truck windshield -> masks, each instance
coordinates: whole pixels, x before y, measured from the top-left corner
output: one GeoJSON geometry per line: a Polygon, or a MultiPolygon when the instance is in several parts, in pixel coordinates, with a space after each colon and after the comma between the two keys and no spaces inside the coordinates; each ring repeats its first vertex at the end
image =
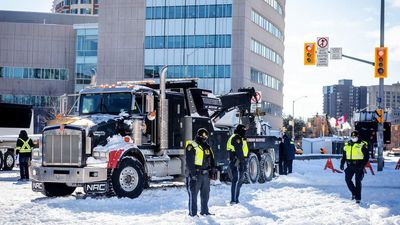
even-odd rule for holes
{"type": "Polygon", "coordinates": [[[80,114],[118,114],[123,111],[128,112],[131,110],[132,99],[132,95],[129,93],[111,93],[107,94],[89,94],[81,95],[80,104],[80,111],[79,109],[80,114]]]}

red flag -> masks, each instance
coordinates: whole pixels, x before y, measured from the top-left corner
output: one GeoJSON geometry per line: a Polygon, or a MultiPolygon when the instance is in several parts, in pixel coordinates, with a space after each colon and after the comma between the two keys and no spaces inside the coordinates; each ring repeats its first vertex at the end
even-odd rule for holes
{"type": "Polygon", "coordinates": [[[336,126],[338,126],[345,123],[346,121],[346,115],[344,115],[340,117],[336,120],[336,126]]]}

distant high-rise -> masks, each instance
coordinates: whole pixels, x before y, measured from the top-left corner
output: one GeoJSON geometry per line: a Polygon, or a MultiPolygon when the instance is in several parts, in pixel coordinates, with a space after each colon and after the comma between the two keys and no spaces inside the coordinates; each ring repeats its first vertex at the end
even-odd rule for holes
{"type": "Polygon", "coordinates": [[[355,110],[359,110],[365,108],[367,105],[367,87],[363,86],[359,87],[354,87],[351,80],[342,79],[344,80],[339,80],[339,84],[328,86],[324,86],[323,89],[324,98],[323,101],[323,112],[329,116],[332,117],[338,118],[344,115],[348,118],[352,117],[355,110]]]}
{"type": "Polygon", "coordinates": [[[52,11],[55,13],[79,14],[91,14],[95,15],[99,13],[98,12],[99,4],[100,0],[54,0],[53,3],[53,7],[52,11]]]}

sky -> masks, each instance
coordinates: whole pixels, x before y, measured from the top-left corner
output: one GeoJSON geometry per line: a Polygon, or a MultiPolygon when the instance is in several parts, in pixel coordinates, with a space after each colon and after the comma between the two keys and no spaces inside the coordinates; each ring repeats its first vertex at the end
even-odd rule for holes
{"type": "MultiPolygon", "coordinates": [[[[373,69],[371,65],[347,59],[337,60],[329,60],[329,67],[303,66],[303,48],[304,42],[315,42],[318,37],[329,37],[329,47],[341,47],[344,54],[372,61],[374,56],[374,48],[379,46],[380,0],[290,0],[286,0],[285,34],[284,93],[284,115],[292,115],[292,109],[293,101],[304,95],[308,98],[301,98],[295,102],[295,117],[301,117],[306,118],[323,112],[323,86],[338,84],[339,79],[352,79],[355,86],[366,86],[379,84],[379,80],[373,77],[373,69]]],[[[386,0],[385,31],[385,44],[389,49],[389,74],[384,83],[390,85],[400,81],[400,0],[386,0]]],[[[0,10],[9,10],[51,12],[52,0],[0,0],[0,10]]]]}

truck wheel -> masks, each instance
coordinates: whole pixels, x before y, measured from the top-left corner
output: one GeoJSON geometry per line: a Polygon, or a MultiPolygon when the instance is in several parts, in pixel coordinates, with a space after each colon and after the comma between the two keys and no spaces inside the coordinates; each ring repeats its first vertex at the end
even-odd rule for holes
{"type": "Polygon", "coordinates": [[[70,195],[75,191],[76,187],[70,187],[68,186],[64,183],[44,183],[43,185],[44,189],[43,190],[43,194],[48,197],[57,197],[66,196],[70,195]]]}
{"type": "Polygon", "coordinates": [[[10,151],[7,151],[4,155],[3,159],[4,159],[3,165],[4,164],[3,170],[12,170],[14,166],[15,162],[14,154],[10,151]]]}
{"type": "Polygon", "coordinates": [[[3,167],[3,154],[0,150],[0,171],[3,167]]]}
{"type": "Polygon", "coordinates": [[[144,169],[142,164],[136,159],[132,157],[124,157],[121,161],[118,167],[114,171],[112,175],[112,183],[115,194],[119,197],[123,197],[134,198],[138,197],[142,192],[144,188],[145,179],[144,176],[144,169]]]}
{"type": "Polygon", "coordinates": [[[260,170],[260,164],[257,155],[253,153],[250,153],[248,157],[247,165],[246,167],[246,171],[244,174],[244,183],[252,183],[252,184],[257,182],[259,178],[260,170]]]}
{"type": "Polygon", "coordinates": [[[260,167],[260,172],[259,183],[264,183],[267,181],[268,181],[272,180],[274,167],[272,159],[270,155],[265,153],[261,156],[260,167]]]}

